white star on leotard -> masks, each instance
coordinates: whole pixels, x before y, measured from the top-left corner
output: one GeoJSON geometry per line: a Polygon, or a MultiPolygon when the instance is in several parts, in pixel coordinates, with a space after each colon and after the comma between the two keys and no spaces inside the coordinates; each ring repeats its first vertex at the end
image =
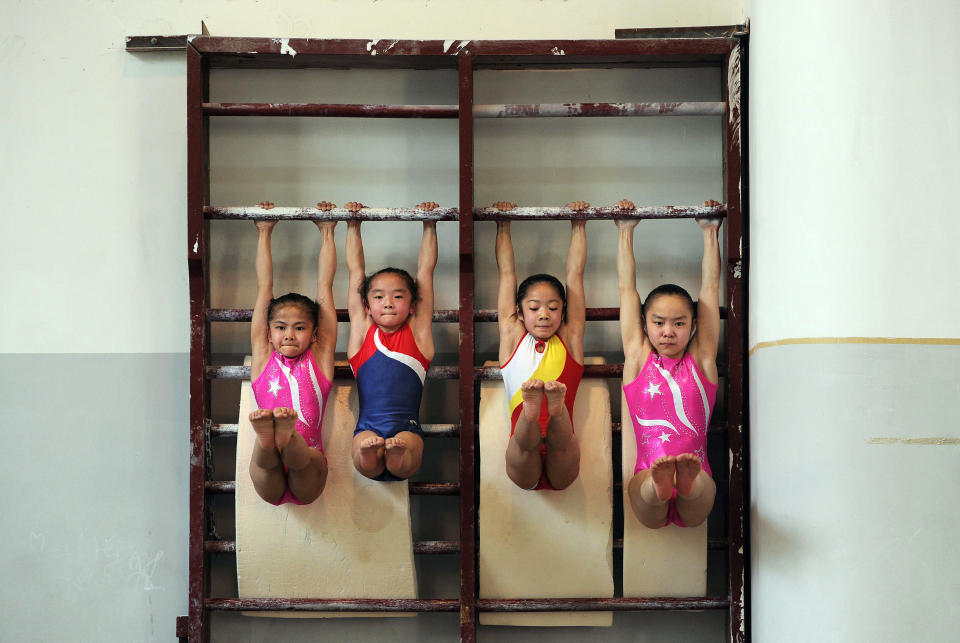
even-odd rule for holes
{"type": "Polygon", "coordinates": [[[650,382],[647,388],[644,392],[648,393],[651,400],[655,396],[661,394],[660,389],[660,384],[655,384],[652,382],[650,382]]]}
{"type": "Polygon", "coordinates": [[[270,381],[269,391],[276,397],[278,393],[278,391],[282,388],[280,384],[279,377],[270,381]]]}
{"type": "Polygon", "coordinates": [[[670,440],[670,436],[666,432],[662,432],[660,436],[656,436],[661,440],[662,443],[668,442],[670,440]]]}

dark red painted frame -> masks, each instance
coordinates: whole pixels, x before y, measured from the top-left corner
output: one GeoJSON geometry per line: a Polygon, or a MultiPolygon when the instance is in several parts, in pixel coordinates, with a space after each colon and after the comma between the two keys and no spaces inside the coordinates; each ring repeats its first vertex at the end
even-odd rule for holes
{"type": "MultiPolygon", "coordinates": [[[[191,327],[190,386],[190,521],[188,617],[177,618],[177,635],[196,642],[209,640],[208,609],[265,609],[367,611],[460,611],[460,640],[475,641],[478,609],[500,611],[683,609],[728,608],[728,641],[749,640],[745,499],[747,495],[745,461],[746,425],[746,303],[747,264],[742,133],[745,106],[741,84],[745,62],[745,37],[657,38],[630,40],[501,41],[319,40],[309,39],[227,38],[202,36],[188,38],[187,59],[188,198],[188,257],[191,327]],[[711,548],[727,546],[729,562],[729,589],[727,598],[669,599],[477,599],[476,554],[475,381],[490,375],[474,367],[474,322],[484,318],[473,306],[473,70],[482,68],[607,67],[690,65],[714,65],[725,71],[724,196],[727,224],[727,305],[728,396],[727,430],[731,460],[729,487],[729,539],[711,540],[711,548]],[[207,102],[210,67],[307,67],[456,68],[459,88],[460,194],[460,305],[458,312],[460,335],[459,371],[467,376],[460,378],[460,484],[420,484],[412,489],[421,493],[459,493],[461,510],[460,543],[418,543],[423,553],[451,553],[459,549],[461,565],[460,600],[444,599],[407,601],[283,599],[208,599],[208,554],[231,550],[228,544],[205,540],[207,518],[206,493],[227,492],[228,485],[206,482],[204,465],[210,430],[210,321],[241,319],[242,314],[218,316],[209,310],[209,183],[209,116],[261,113],[258,106],[216,106],[207,102]]],[[[360,115],[386,117],[450,117],[449,112],[399,106],[325,106],[274,107],[274,115],[360,115]]],[[[613,215],[598,207],[586,216],[572,212],[540,213],[537,218],[605,218],[613,215]]],[[[616,376],[617,364],[591,375],[616,376]]],[[[498,218],[497,213],[482,209],[477,220],[498,218]]],[[[690,211],[667,216],[691,216],[690,211]]]]}

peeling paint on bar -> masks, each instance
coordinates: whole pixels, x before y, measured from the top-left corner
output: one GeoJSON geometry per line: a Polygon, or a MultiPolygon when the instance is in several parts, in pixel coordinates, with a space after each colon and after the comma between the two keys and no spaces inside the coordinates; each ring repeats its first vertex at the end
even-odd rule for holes
{"type": "Polygon", "coordinates": [[[438,208],[431,211],[420,210],[413,208],[365,208],[355,213],[343,208],[336,208],[325,212],[312,207],[284,207],[280,206],[267,210],[257,206],[231,207],[220,207],[204,206],[204,218],[211,219],[257,220],[338,220],[393,221],[422,221],[426,220],[441,221],[457,220],[458,216],[457,208],[438,208]]]}
{"type": "Polygon", "coordinates": [[[280,45],[280,55],[289,55],[294,58],[298,53],[289,45],[289,38],[274,38],[272,41],[275,43],[280,45]]]}
{"type": "Polygon", "coordinates": [[[513,104],[492,104],[476,105],[473,110],[474,118],[562,117],[683,116],[722,116],[726,109],[725,103],[717,101],[707,102],[629,102],[605,103],[513,104]]]}
{"type": "Polygon", "coordinates": [[[741,52],[741,48],[738,46],[733,48],[729,57],[727,85],[727,90],[730,110],[728,117],[729,121],[733,126],[736,132],[736,138],[739,146],[741,122],[740,123],[741,115],[740,101],[741,91],[741,67],[740,62],[741,52]]]}
{"type": "Polygon", "coordinates": [[[726,216],[726,207],[721,206],[652,206],[638,207],[632,210],[625,210],[618,207],[604,207],[588,208],[577,211],[564,207],[518,207],[505,212],[494,208],[477,208],[474,212],[474,220],[482,221],[528,219],[546,220],[581,219],[610,219],[614,218],[633,219],[670,219],[693,218],[718,218],[726,216]]]}
{"type": "Polygon", "coordinates": [[[554,55],[558,55],[562,56],[566,54],[565,53],[563,49],[559,49],[559,48],[555,46],[551,49],[551,53],[554,55]]]}

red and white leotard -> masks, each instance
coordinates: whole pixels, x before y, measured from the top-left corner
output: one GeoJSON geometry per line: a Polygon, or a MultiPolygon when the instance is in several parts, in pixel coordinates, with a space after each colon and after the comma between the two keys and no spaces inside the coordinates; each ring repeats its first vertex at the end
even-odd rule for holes
{"type": "MultiPolygon", "coordinates": [[[[577,391],[583,372],[583,365],[576,362],[569,353],[564,343],[556,334],[545,341],[537,340],[532,334],[525,333],[507,362],[500,367],[504,384],[509,401],[512,435],[523,408],[521,385],[528,380],[559,381],[566,385],[564,402],[571,419],[577,391]]],[[[542,435],[546,435],[546,427],[549,420],[547,405],[544,400],[541,406],[539,420],[542,435]]],[[[545,469],[536,489],[554,489],[547,479],[545,469]]],[[[545,444],[541,453],[545,457],[545,444]]]]}

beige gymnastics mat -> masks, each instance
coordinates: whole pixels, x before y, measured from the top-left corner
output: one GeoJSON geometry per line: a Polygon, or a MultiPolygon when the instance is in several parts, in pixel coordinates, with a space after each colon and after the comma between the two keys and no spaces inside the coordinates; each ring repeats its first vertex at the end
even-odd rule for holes
{"type": "MultiPolygon", "coordinates": [[[[249,381],[242,384],[237,447],[236,525],[238,593],[240,598],[417,598],[416,579],[413,557],[407,482],[375,482],[357,474],[351,460],[352,433],[356,422],[357,396],[353,380],[336,380],[331,390],[323,425],[323,443],[329,466],[328,480],[321,497],[309,505],[271,505],[259,498],[247,471],[255,437],[247,416],[256,406],[249,381]]],[[[410,616],[396,613],[278,612],[246,612],[250,615],[294,617],[410,616]]]]}
{"type": "Polygon", "coordinates": [[[622,413],[622,461],[624,521],[623,574],[623,593],[625,597],[687,597],[704,596],[706,592],[707,552],[707,521],[695,528],[682,528],[675,525],[669,525],[659,529],[649,529],[638,520],[632,510],[627,492],[628,483],[633,477],[637,456],[636,438],[631,417],[625,401],[621,395],[622,413]]]}
{"type": "MultiPolygon", "coordinates": [[[[605,379],[584,379],[580,383],[572,420],[582,448],[579,478],[563,491],[529,491],[518,488],[505,474],[505,452],[510,433],[510,423],[504,387],[501,381],[482,381],[479,415],[481,465],[479,519],[479,590],[481,598],[530,598],[611,597],[613,592],[612,547],[612,483],[611,428],[609,391],[605,379]]],[[[612,626],[612,612],[481,613],[479,617],[480,624],[544,626],[612,626]]]]}

